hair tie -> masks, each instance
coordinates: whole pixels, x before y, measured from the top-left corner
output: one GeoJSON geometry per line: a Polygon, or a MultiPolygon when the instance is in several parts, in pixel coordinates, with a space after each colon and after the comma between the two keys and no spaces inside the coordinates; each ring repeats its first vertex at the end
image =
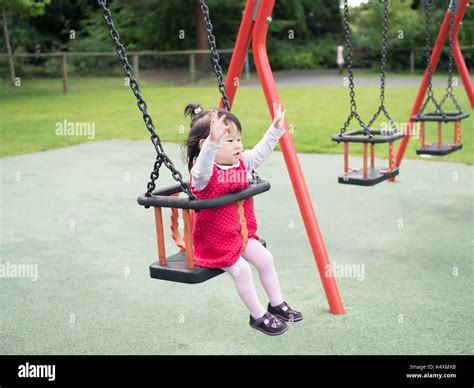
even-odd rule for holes
{"type": "Polygon", "coordinates": [[[194,109],[194,114],[198,114],[202,112],[202,108],[200,107],[198,107],[194,109]]]}

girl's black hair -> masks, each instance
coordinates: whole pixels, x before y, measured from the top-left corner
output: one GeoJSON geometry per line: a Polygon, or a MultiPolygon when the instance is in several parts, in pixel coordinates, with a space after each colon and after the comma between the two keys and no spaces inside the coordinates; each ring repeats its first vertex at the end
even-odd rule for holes
{"type": "MultiPolygon", "coordinates": [[[[186,155],[185,157],[189,172],[191,170],[195,159],[199,154],[200,150],[199,143],[201,139],[205,139],[209,136],[210,130],[210,123],[211,111],[209,110],[205,111],[199,104],[188,103],[185,108],[184,112],[185,116],[189,115],[191,119],[189,136],[183,145],[186,155]]],[[[242,131],[241,124],[237,117],[229,111],[222,109],[213,109],[218,112],[218,117],[226,116],[225,123],[228,124],[234,123],[240,134],[242,131]]]]}

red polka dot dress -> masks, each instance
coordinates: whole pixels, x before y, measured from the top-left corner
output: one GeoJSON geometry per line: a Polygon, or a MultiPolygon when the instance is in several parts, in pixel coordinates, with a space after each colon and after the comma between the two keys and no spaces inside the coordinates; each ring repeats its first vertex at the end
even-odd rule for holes
{"type": "MultiPolygon", "coordinates": [[[[193,238],[195,264],[202,267],[213,268],[224,268],[233,265],[239,258],[244,247],[244,243],[241,233],[241,227],[237,204],[233,203],[226,206],[218,208],[201,210],[194,213],[193,238]]],[[[191,189],[196,198],[200,200],[213,198],[244,189],[249,186],[246,169],[241,159],[238,166],[227,169],[221,169],[214,163],[211,177],[206,187],[202,190],[195,190],[192,186],[192,176],[191,179],[191,189]]],[[[257,226],[252,197],[243,200],[243,206],[248,232],[248,238],[260,239],[256,234],[257,226]]]]}

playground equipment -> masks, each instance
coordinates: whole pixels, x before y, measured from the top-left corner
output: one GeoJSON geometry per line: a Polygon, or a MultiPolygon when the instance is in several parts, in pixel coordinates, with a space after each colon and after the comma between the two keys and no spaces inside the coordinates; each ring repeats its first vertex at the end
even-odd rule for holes
{"type": "Polygon", "coordinates": [[[431,39],[430,34],[432,0],[424,0],[425,30],[425,53],[427,65],[428,77],[428,88],[427,97],[417,114],[412,116],[413,122],[419,122],[420,146],[416,151],[417,154],[424,154],[442,156],[462,149],[462,135],[461,120],[469,117],[469,113],[463,113],[461,108],[453,93],[453,61],[454,33],[455,15],[457,3],[452,0],[448,7],[449,19],[448,81],[445,94],[439,104],[436,100],[432,89],[432,72],[430,60],[431,39]],[[425,136],[426,122],[436,122],[438,134],[436,143],[426,143],[425,136]],[[452,143],[442,141],[442,129],[443,123],[454,122],[454,138],[452,143]],[[457,112],[447,112],[443,110],[443,104],[449,97],[457,109],[457,112]],[[435,112],[423,113],[430,100],[435,107],[435,112]]]}
{"type": "Polygon", "coordinates": [[[338,143],[344,142],[344,174],[338,177],[338,183],[367,186],[371,186],[398,175],[399,170],[395,165],[394,142],[404,137],[399,131],[389,114],[384,104],[385,96],[385,74],[387,58],[388,28],[388,0],[380,0],[383,4],[383,23],[382,36],[381,61],[380,103],[378,109],[366,125],[357,111],[355,93],[354,77],[352,67],[352,44],[349,26],[349,12],[348,1],[344,0],[344,25],[348,62],[347,68],[349,75],[349,90],[351,111],[339,134],[332,137],[332,140],[338,143]],[[349,165],[349,143],[362,143],[363,147],[363,168],[354,168],[349,165]],[[375,166],[375,144],[382,144],[387,142],[389,146],[388,159],[388,167],[380,168],[375,166]],[[374,129],[370,128],[380,113],[382,112],[390,124],[390,128],[386,130],[374,129]],[[357,119],[362,129],[346,132],[347,128],[354,117],[357,119]],[[370,166],[368,166],[368,146],[370,143],[370,166]]]}
{"type": "MultiPolygon", "coordinates": [[[[122,61],[125,74],[130,80],[130,86],[135,96],[157,155],[147,188],[147,192],[138,198],[138,202],[145,207],[154,206],[159,260],[150,266],[151,276],[167,280],[189,283],[198,283],[219,275],[222,271],[195,266],[192,257],[192,244],[191,231],[193,223],[193,211],[228,205],[267,191],[270,185],[253,174],[252,184],[245,190],[209,200],[197,200],[191,192],[188,184],[165,153],[159,137],[156,133],[153,122],[147,111],[147,106],[141,95],[139,84],[133,76],[133,72],[108,8],[106,0],[97,0],[102,9],[104,19],[109,28],[111,37],[115,44],[117,52],[122,61]],[[172,208],[172,235],[181,251],[178,255],[165,258],[162,212],[163,207],[172,208]],[[155,191],[155,182],[159,176],[159,169],[163,163],[172,172],[172,176],[180,184],[155,191]],[[178,209],[182,209],[184,222],[184,241],[179,235],[176,224],[178,209]],[[185,193],[189,198],[178,198],[180,192],[185,193]]],[[[246,54],[251,40],[254,60],[271,116],[273,116],[273,103],[279,104],[280,100],[268,60],[266,49],[266,37],[275,0],[247,0],[246,5],[226,79],[224,84],[217,50],[208,8],[204,0],[199,0],[205,21],[214,67],[221,96],[220,106],[230,110],[236,92],[243,67],[246,54]]],[[[330,264],[325,246],[313,208],[312,203],[295,149],[285,120],[285,133],[280,140],[281,148],[308,236],[329,305],[331,314],[344,314],[344,309],[330,264]]]]}
{"type": "MultiPolygon", "coordinates": [[[[199,267],[194,265],[192,237],[193,211],[218,207],[235,203],[239,206],[244,199],[249,198],[269,190],[271,185],[262,179],[252,170],[252,180],[248,188],[241,191],[216,198],[205,200],[197,200],[190,190],[189,183],[184,181],[182,175],[176,168],[164,151],[160,137],[156,133],[153,122],[147,111],[147,106],[141,95],[139,85],[132,72],[124,47],[121,43],[119,34],[114,25],[111,14],[105,1],[98,1],[102,8],[104,18],[110,30],[110,34],[116,45],[117,51],[122,61],[125,73],[130,78],[130,85],[137,99],[137,104],[142,113],[147,128],[151,135],[151,140],[156,149],[157,155],[147,188],[146,193],[138,197],[138,203],[147,208],[154,206],[157,236],[159,260],[150,266],[150,274],[152,278],[192,284],[203,282],[222,273],[222,270],[199,267]],[[176,254],[167,258],[165,250],[162,208],[171,208],[171,225],[172,237],[180,251],[176,254]],[[180,184],[155,191],[156,183],[163,163],[172,173],[173,178],[180,184]],[[178,226],[178,209],[182,210],[184,225],[184,238],[180,234],[178,226]],[[181,192],[186,194],[188,198],[178,198],[181,192]]],[[[226,93],[226,88],[223,82],[222,70],[219,64],[219,55],[217,51],[215,38],[212,34],[212,27],[207,6],[203,0],[201,0],[201,6],[206,25],[217,80],[225,108],[229,111],[230,107],[226,93]]]]}
{"type": "MultiPolygon", "coordinates": [[[[469,2],[469,0],[453,0],[445,15],[431,54],[430,59],[413,106],[405,130],[404,136],[400,143],[395,159],[396,166],[400,167],[404,155],[411,135],[414,121],[412,118],[420,112],[423,101],[429,87],[431,77],[435,74],[437,65],[451,26],[452,34],[451,53],[459,73],[462,79],[463,85],[466,92],[472,108],[474,108],[474,88],[467,69],[458,40],[458,32],[469,2]]],[[[459,142],[462,140],[458,137],[459,142]]],[[[392,182],[395,178],[390,179],[392,182]]],[[[440,125],[438,122],[438,129],[440,125]]]]}

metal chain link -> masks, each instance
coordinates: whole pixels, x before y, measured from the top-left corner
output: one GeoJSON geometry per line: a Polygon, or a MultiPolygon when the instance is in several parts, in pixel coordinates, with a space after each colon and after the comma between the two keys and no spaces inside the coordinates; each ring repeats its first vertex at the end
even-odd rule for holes
{"type": "Polygon", "coordinates": [[[344,21],[345,43],[347,55],[347,65],[349,85],[350,93],[349,91],[351,112],[349,115],[340,131],[339,135],[342,136],[346,131],[353,117],[356,117],[359,123],[369,137],[372,137],[372,134],[370,133],[368,128],[359,115],[357,111],[355,96],[355,88],[353,70],[353,61],[352,44],[350,31],[349,24],[349,13],[348,0],[344,0],[344,21]]]}
{"type": "Polygon", "coordinates": [[[389,122],[394,132],[399,132],[398,128],[392,119],[386,108],[384,104],[385,96],[386,72],[387,57],[388,35],[388,0],[380,0],[381,3],[383,3],[383,27],[382,36],[381,59],[381,75],[380,98],[380,104],[377,110],[370,120],[367,125],[370,128],[378,116],[382,112],[389,122]]]}
{"type": "Polygon", "coordinates": [[[139,84],[133,75],[133,70],[129,63],[127,54],[123,45],[120,41],[120,36],[114,25],[111,13],[107,6],[107,0],[98,0],[98,4],[102,9],[103,17],[109,29],[110,35],[115,44],[116,51],[122,62],[125,75],[128,77],[132,91],[137,100],[137,105],[142,114],[147,129],[151,135],[151,140],[155,148],[157,155],[153,170],[150,175],[150,181],[147,185],[147,190],[146,195],[151,196],[156,187],[155,183],[159,176],[159,169],[163,163],[171,172],[173,179],[180,183],[184,193],[192,200],[196,198],[192,193],[188,184],[184,182],[182,174],[176,169],[173,163],[165,153],[162,146],[160,137],[157,134],[152,119],[147,111],[147,105],[141,95],[139,84]]]}
{"type": "Polygon", "coordinates": [[[449,96],[450,97],[459,113],[462,111],[460,106],[453,93],[452,82],[453,84],[453,59],[454,37],[454,27],[456,7],[455,6],[455,1],[450,0],[449,2],[448,9],[450,13],[449,38],[448,68],[448,83],[445,94],[439,104],[441,108],[449,96]]]}
{"type": "Polygon", "coordinates": [[[435,97],[432,87],[432,79],[431,52],[431,16],[432,0],[424,0],[423,4],[424,6],[424,12],[425,34],[425,57],[428,75],[428,86],[427,97],[420,109],[417,115],[422,115],[427,106],[430,101],[432,101],[435,107],[435,111],[440,114],[445,115],[435,97]]]}
{"type": "MultiPolygon", "coordinates": [[[[227,94],[226,87],[224,81],[223,73],[222,69],[220,65],[220,57],[217,48],[215,36],[213,34],[213,26],[210,17],[210,12],[205,0],[200,0],[200,5],[205,24],[205,28],[208,36],[208,40],[211,53],[211,56],[218,86],[221,96],[221,100],[226,111],[230,111],[230,103],[227,94]]],[[[259,183],[261,179],[256,171],[252,170],[251,173],[252,177],[251,184],[259,183]]]]}
{"type": "Polygon", "coordinates": [[[382,36],[381,59],[381,76],[380,99],[380,103],[383,107],[385,96],[385,88],[386,76],[385,74],[387,58],[388,33],[388,0],[382,1],[383,5],[383,23],[382,36]]]}
{"type": "Polygon", "coordinates": [[[204,0],[200,0],[201,9],[205,24],[205,28],[207,32],[209,45],[211,52],[211,56],[219,90],[221,94],[221,97],[223,105],[226,110],[230,111],[230,104],[226,92],[226,87],[224,81],[223,73],[220,64],[220,57],[217,49],[215,36],[213,34],[213,26],[210,18],[209,9],[207,5],[204,0]]]}

